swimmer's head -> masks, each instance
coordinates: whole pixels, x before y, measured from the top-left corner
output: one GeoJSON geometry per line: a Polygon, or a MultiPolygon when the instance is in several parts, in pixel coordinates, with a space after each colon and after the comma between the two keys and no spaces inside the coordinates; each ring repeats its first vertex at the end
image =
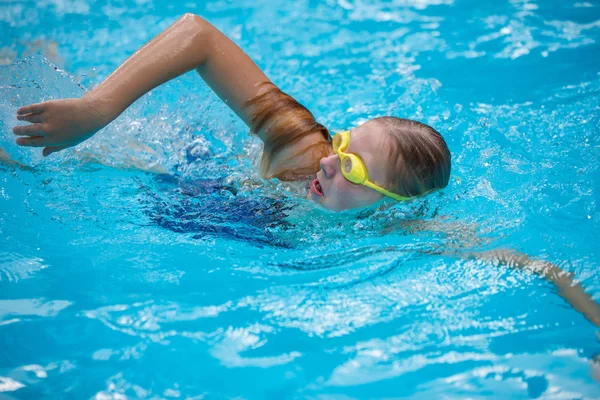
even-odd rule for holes
{"type": "MultiPolygon", "coordinates": [[[[351,130],[349,144],[345,152],[359,155],[368,170],[369,179],[374,183],[397,195],[410,198],[418,197],[447,186],[451,169],[450,153],[445,141],[439,133],[429,126],[416,121],[391,117],[380,117],[369,121],[351,130]]],[[[338,211],[367,207],[387,197],[369,187],[352,183],[343,176],[339,156],[332,151],[320,160],[320,168],[309,190],[309,197],[325,208],[334,211],[338,211]]]]}
{"type": "MultiPolygon", "coordinates": [[[[382,200],[384,196],[372,188],[352,183],[341,174],[340,157],[333,152],[327,129],[316,121],[312,113],[290,96],[282,92],[270,82],[266,82],[259,87],[259,94],[245,104],[249,109],[251,130],[265,142],[261,163],[261,172],[264,178],[278,178],[282,180],[295,180],[314,179],[314,173],[318,171],[308,196],[328,210],[337,211],[366,207],[382,200]]],[[[416,197],[447,186],[450,172],[450,155],[447,145],[439,133],[427,125],[414,121],[392,117],[380,117],[367,122],[351,130],[349,144],[344,153],[354,153],[364,161],[371,182],[402,197],[416,197]]]]}

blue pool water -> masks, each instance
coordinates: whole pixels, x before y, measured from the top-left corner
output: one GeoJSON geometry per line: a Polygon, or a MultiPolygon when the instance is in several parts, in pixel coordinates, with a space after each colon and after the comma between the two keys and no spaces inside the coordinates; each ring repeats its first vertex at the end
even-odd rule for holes
{"type": "Polygon", "coordinates": [[[555,288],[537,276],[484,262],[436,255],[434,249],[514,249],[554,263],[573,275],[596,301],[600,301],[600,216],[598,212],[600,173],[600,4],[594,0],[497,0],[278,1],[15,0],[0,3],[0,142],[13,159],[30,167],[0,166],[0,399],[68,398],[345,399],[382,398],[600,398],[600,388],[589,360],[600,351],[595,327],[561,298],[555,288]],[[445,136],[453,156],[454,179],[446,190],[417,203],[336,215],[320,211],[303,198],[304,188],[260,181],[256,166],[260,144],[193,73],[153,91],[90,141],[44,160],[37,151],[15,147],[11,131],[18,106],[41,100],[77,96],[106,77],[124,59],[186,11],[202,15],[235,40],[281,88],[301,101],[332,131],[349,128],[377,115],[393,115],[417,119],[435,126],[445,136]],[[161,176],[128,168],[133,159],[166,167],[170,174],[161,176]]]}

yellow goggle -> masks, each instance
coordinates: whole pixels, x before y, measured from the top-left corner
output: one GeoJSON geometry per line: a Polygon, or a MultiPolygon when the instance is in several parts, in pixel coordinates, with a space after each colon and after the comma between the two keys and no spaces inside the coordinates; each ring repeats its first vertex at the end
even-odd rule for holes
{"type": "Polygon", "coordinates": [[[368,187],[386,196],[398,201],[405,200],[410,200],[410,198],[401,196],[393,193],[370,181],[367,169],[363,161],[358,155],[351,153],[345,153],[345,150],[348,148],[350,140],[350,131],[338,132],[333,138],[332,143],[333,150],[340,158],[342,174],[347,180],[355,184],[360,184],[368,187]]]}

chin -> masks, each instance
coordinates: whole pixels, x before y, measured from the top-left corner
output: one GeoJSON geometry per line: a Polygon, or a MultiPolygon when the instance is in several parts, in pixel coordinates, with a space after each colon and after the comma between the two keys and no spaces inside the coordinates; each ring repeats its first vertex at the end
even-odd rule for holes
{"type": "Polygon", "coordinates": [[[335,211],[333,210],[332,210],[324,204],[323,205],[322,200],[323,198],[316,195],[309,190],[307,196],[307,198],[317,205],[321,208],[324,209],[328,211],[335,211]]]}
{"type": "Polygon", "coordinates": [[[317,196],[309,189],[307,192],[307,198],[314,202],[318,204],[320,204],[319,197],[317,196]]]}

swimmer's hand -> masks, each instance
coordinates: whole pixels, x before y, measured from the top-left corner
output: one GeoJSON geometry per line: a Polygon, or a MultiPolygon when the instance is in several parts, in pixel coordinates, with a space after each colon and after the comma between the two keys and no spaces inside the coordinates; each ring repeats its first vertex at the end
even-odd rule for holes
{"type": "Polygon", "coordinates": [[[17,126],[13,128],[13,134],[23,137],[17,138],[16,143],[21,146],[34,147],[44,147],[43,152],[44,157],[51,154],[76,145],[88,139],[114,119],[108,112],[102,112],[101,106],[92,99],[84,97],[75,99],[54,100],[22,107],[17,110],[17,120],[33,123],[31,125],[17,126]]]}

